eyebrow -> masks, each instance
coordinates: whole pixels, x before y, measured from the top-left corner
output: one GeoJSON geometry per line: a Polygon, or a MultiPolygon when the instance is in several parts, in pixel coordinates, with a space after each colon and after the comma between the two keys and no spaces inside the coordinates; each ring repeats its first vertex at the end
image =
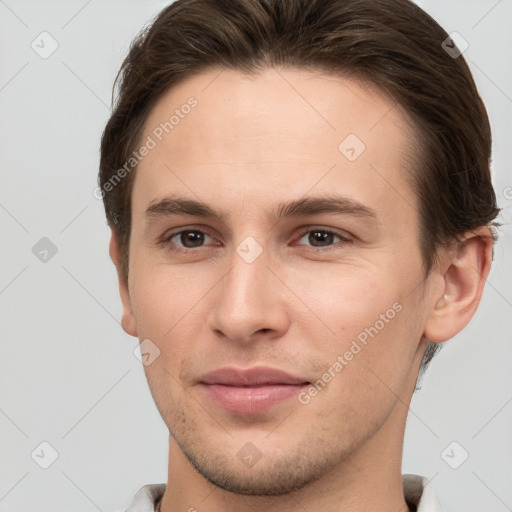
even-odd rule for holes
{"type": "MultiPolygon", "coordinates": [[[[304,217],[322,214],[334,214],[349,215],[366,218],[375,222],[377,221],[377,214],[374,210],[358,202],[346,197],[330,195],[331,196],[307,197],[292,201],[278,203],[271,215],[271,220],[278,222],[285,218],[292,217],[304,217]]],[[[222,211],[218,211],[209,204],[191,199],[172,195],[151,204],[146,210],[146,216],[153,218],[174,215],[186,215],[214,219],[224,222],[228,215],[222,211]]]]}

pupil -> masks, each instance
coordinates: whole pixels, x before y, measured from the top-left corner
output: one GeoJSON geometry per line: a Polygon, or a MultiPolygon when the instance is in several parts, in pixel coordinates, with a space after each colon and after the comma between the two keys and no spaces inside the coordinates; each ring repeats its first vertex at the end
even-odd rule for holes
{"type": "Polygon", "coordinates": [[[182,234],[181,239],[182,243],[187,247],[195,247],[200,246],[204,239],[204,235],[201,233],[191,231],[187,231],[182,234]],[[187,245],[190,241],[192,245],[187,245]]]}
{"type": "Polygon", "coordinates": [[[320,242],[320,244],[327,242],[332,242],[332,240],[333,234],[325,232],[317,231],[313,231],[309,238],[309,240],[314,246],[316,242],[320,242]]]}

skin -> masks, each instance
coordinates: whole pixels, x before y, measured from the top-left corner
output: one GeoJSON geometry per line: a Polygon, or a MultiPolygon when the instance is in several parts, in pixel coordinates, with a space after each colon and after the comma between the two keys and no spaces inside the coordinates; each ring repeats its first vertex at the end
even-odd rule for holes
{"type": "Polygon", "coordinates": [[[468,234],[462,246],[443,251],[439,264],[425,280],[419,246],[418,200],[406,177],[413,135],[405,113],[378,91],[347,79],[311,71],[288,68],[264,70],[251,77],[229,70],[203,72],[168,90],[148,115],[141,141],[193,95],[199,103],[140,163],[134,180],[128,280],[123,277],[117,240],[113,233],[109,252],[118,270],[124,331],[142,340],[149,339],[160,349],[160,356],[144,368],[155,403],[170,432],[168,481],[161,508],[163,512],[197,510],[202,512],[251,511],[407,511],[401,483],[402,446],[408,408],[428,341],[443,342],[461,331],[476,311],[490,266],[492,245],[487,227],[468,234]],[[253,418],[228,412],[209,400],[197,383],[202,374],[226,366],[246,368],[258,365],[272,366],[314,383],[330,368],[364,329],[374,325],[396,303],[402,308],[306,405],[292,398],[253,418]],[[376,211],[376,219],[360,215],[323,213],[273,222],[271,215],[278,203],[337,193],[376,211]],[[171,193],[207,203],[226,215],[221,219],[184,215],[147,215],[146,210],[171,193]],[[367,148],[353,163],[337,147],[349,134],[356,134],[367,148]],[[249,264],[235,250],[250,235],[261,246],[262,254],[249,264]],[[251,468],[243,464],[236,454],[250,441],[262,456],[251,468]],[[197,246],[170,234],[188,227],[207,233],[197,246]],[[332,237],[320,243],[313,233],[326,228],[350,240],[332,237]],[[177,252],[188,243],[189,253],[177,252]]]}

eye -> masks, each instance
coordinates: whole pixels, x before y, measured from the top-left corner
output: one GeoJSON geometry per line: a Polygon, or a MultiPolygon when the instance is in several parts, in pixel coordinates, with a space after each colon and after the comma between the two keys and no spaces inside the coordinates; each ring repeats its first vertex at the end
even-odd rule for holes
{"type": "Polygon", "coordinates": [[[178,252],[187,252],[192,251],[196,248],[201,248],[209,239],[213,240],[213,237],[201,230],[188,228],[190,229],[184,229],[173,233],[165,234],[159,242],[161,244],[169,247],[178,252]]]}
{"type": "MultiPolygon", "coordinates": [[[[158,242],[161,245],[172,251],[186,253],[194,252],[209,245],[220,245],[214,238],[203,230],[191,228],[189,228],[169,233],[165,233],[158,242]]],[[[352,241],[347,235],[329,229],[315,228],[303,232],[300,237],[293,245],[305,245],[310,244],[311,250],[325,252],[329,250],[339,248],[339,246],[352,241]]]]}
{"type": "Polygon", "coordinates": [[[302,240],[312,244],[312,248],[316,250],[321,250],[325,247],[328,251],[333,245],[339,245],[344,242],[347,243],[351,242],[350,238],[340,233],[326,229],[317,228],[304,232],[298,241],[299,245],[302,240]],[[341,242],[335,244],[337,238],[341,242]]]}

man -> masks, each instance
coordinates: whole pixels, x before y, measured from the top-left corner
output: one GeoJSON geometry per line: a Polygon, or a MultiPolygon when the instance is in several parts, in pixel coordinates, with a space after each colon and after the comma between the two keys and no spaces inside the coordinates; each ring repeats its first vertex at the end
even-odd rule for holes
{"type": "Polygon", "coordinates": [[[491,264],[497,206],[489,171],[491,143],[489,121],[466,63],[443,28],[408,0],[180,0],[167,7],[134,43],[122,67],[118,101],[102,138],[99,184],[112,233],[109,252],[118,272],[124,331],[140,339],[148,382],[156,405],[170,432],[168,484],[143,486],[133,500],[128,511],[374,511],[385,512],[442,510],[425,478],[401,474],[401,458],[407,411],[418,378],[441,343],[461,332],[476,311],[491,264]]]}

